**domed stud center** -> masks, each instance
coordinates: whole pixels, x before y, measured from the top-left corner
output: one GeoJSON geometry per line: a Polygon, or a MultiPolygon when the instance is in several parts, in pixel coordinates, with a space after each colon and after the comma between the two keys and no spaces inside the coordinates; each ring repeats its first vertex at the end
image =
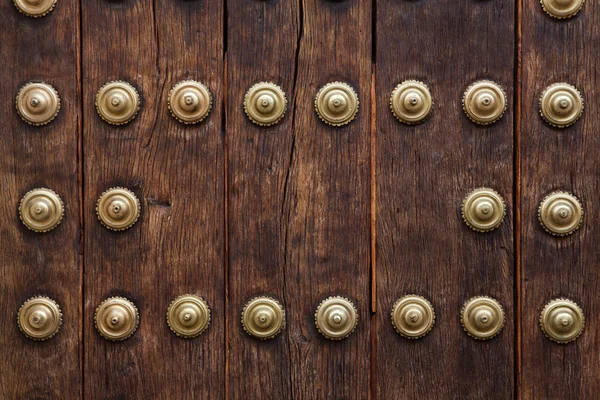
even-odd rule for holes
{"type": "Polygon", "coordinates": [[[31,325],[35,327],[39,327],[43,326],[47,318],[47,316],[41,311],[35,311],[31,316],[30,321],[31,325]]]}
{"type": "Polygon", "coordinates": [[[476,313],[475,318],[479,325],[483,327],[487,327],[488,326],[492,323],[493,319],[490,311],[485,309],[476,313]]]}
{"type": "Polygon", "coordinates": [[[108,209],[110,216],[115,219],[120,220],[126,218],[128,213],[128,209],[127,205],[123,202],[118,200],[115,200],[109,204],[108,209]]]}
{"type": "Polygon", "coordinates": [[[120,320],[118,316],[113,316],[110,320],[111,324],[114,326],[118,324],[120,320]]]}
{"type": "Polygon", "coordinates": [[[477,207],[477,214],[478,218],[484,221],[488,221],[492,218],[494,213],[494,209],[493,204],[488,201],[482,201],[477,207]]]}
{"type": "Polygon", "coordinates": [[[31,206],[30,210],[30,214],[33,219],[37,221],[40,221],[48,217],[49,212],[49,208],[48,205],[43,202],[39,201],[40,202],[36,202],[31,206]]]}
{"type": "Polygon", "coordinates": [[[268,94],[262,94],[257,100],[257,107],[259,112],[263,114],[268,114],[272,112],[274,110],[275,106],[275,98],[268,94]]]}
{"type": "Polygon", "coordinates": [[[121,105],[122,101],[122,99],[116,96],[114,96],[111,100],[111,105],[116,108],[117,107],[121,105]]]}
{"type": "Polygon", "coordinates": [[[194,93],[190,91],[191,92],[188,92],[184,93],[180,101],[181,103],[182,108],[187,111],[194,111],[198,106],[200,101],[199,100],[198,96],[194,93]]]}
{"type": "Polygon", "coordinates": [[[191,320],[192,317],[190,313],[188,312],[186,312],[183,316],[183,320],[187,322],[191,320]]]}
{"type": "Polygon", "coordinates": [[[184,97],[184,101],[186,105],[190,106],[194,104],[194,99],[191,95],[187,95],[184,97]]]}
{"type": "Polygon", "coordinates": [[[556,318],[557,327],[561,330],[564,331],[569,331],[571,327],[574,323],[574,320],[572,315],[568,313],[560,313],[556,318]]]}
{"type": "Polygon", "coordinates": [[[42,207],[38,205],[34,209],[34,213],[37,215],[41,214],[43,211],[42,207]]]}
{"type": "Polygon", "coordinates": [[[32,98],[30,102],[31,107],[36,108],[40,105],[41,101],[37,98],[32,98]]]}
{"type": "Polygon", "coordinates": [[[272,315],[267,310],[263,310],[258,312],[255,319],[258,326],[264,328],[268,327],[271,323],[273,319],[272,315]]]}
{"type": "Polygon", "coordinates": [[[407,317],[408,322],[414,325],[418,323],[420,321],[421,317],[420,313],[417,311],[413,310],[408,312],[407,317]]]}
{"type": "Polygon", "coordinates": [[[488,95],[484,96],[483,96],[481,100],[481,105],[487,108],[488,107],[492,104],[492,100],[490,96],[488,95]]]}
{"type": "Polygon", "coordinates": [[[567,109],[569,105],[569,102],[565,99],[564,99],[559,102],[559,107],[563,109],[567,109]]]}
{"type": "Polygon", "coordinates": [[[341,324],[343,320],[343,316],[338,312],[337,312],[333,314],[332,315],[331,320],[335,325],[339,325],[341,324]]]}

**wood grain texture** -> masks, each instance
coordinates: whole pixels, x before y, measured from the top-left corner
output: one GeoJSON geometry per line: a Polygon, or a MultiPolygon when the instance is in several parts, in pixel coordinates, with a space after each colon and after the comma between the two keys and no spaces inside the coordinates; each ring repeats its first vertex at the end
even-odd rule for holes
{"type": "Polygon", "coordinates": [[[598,178],[598,160],[600,156],[597,128],[600,122],[598,110],[600,80],[597,75],[597,49],[600,42],[600,6],[595,2],[586,2],[582,11],[575,17],[566,21],[558,21],[547,16],[536,1],[523,4],[522,51],[522,122],[521,126],[522,226],[522,302],[523,306],[521,399],[596,398],[600,387],[597,352],[600,335],[597,325],[600,302],[597,294],[600,288],[600,253],[598,249],[600,218],[597,199],[600,193],[600,182],[598,178]],[[544,232],[537,219],[537,211],[540,201],[555,189],[571,192],[579,198],[584,208],[584,221],[580,229],[571,236],[563,238],[554,237],[544,232]],[[585,313],[587,326],[582,336],[574,343],[566,345],[554,344],[545,338],[539,326],[540,313],[546,303],[557,297],[566,297],[578,303],[585,313]],[[586,108],[583,117],[573,126],[562,130],[549,127],[539,115],[539,98],[545,88],[555,82],[567,82],[577,87],[583,94],[586,108]]]}
{"type": "Polygon", "coordinates": [[[86,232],[85,251],[85,397],[91,399],[162,399],[223,398],[225,386],[224,259],[224,173],[222,118],[223,65],[223,2],[204,1],[118,1],[90,0],[82,3],[83,39],[84,144],[85,166],[84,207],[86,232]],[[117,79],[128,81],[138,89],[142,98],[142,108],[136,119],[128,125],[117,128],[104,123],[95,112],[94,101],[95,93],[105,82],[117,79]],[[140,312],[140,326],[136,334],[124,342],[114,343],[104,340],[95,330],[93,320],[95,307],[104,299],[114,295],[125,296],[136,304],[140,312]],[[170,116],[167,106],[168,92],[174,84],[185,79],[195,79],[206,84],[213,94],[213,110],[208,119],[198,125],[184,126],[170,116]],[[95,214],[96,201],[103,191],[113,186],[123,186],[133,190],[141,201],[142,216],[133,228],[124,232],[111,232],[101,226],[95,214]],[[192,340],[183,340],[172,333],[166,323],[167,308],[175,296],[192,293],[205,297],[212,310],[212,323],[204,335],[192,340]]]}
{"type": "Polygon", "coordinates": [[[0,3],[1,38],[0,43],[0,116],[3,122],[0,127],[0,180],[2,190],[0,196],[0,297],[0,343],[2,358],[0,365],[0,399],[44,399],[63,398],[76,399],[81,397],[81,383],[80,298],[81,294],[79,192],[78,186],[79,90],[77,70],[78,30],[78,1],[64,0],[52,13],[43,18],[36,19],[21,15],[11,1],[0,3]],[[53,298],[61,307],[63,315],[63,326],[56,336],[45,342],[34,342],[21,335],[16,322],[17,312],[21,304],[29,298],[38,294],[53,298]],[[55,230],[44,234],[30,231],[19,221],[18,208],[22,196],[28,191],[40,187],[50,188],[60,195],[65,205],[65,218],[55,230]],[[48,125],[41,127],[30,126],[21,120],[15,109],[15,97],[20,87],[31,81],[43,81],[53,86],[61,96],[62,108],[57,118],[48,125]]]}
{"type": "Polygon", "coordinates": [[[377,323],[377,395],[381,398],[507,399],[514,395],[514,320],[513,305],[514,270],[513,229],[513,139],[514,1],[411,1],[379,0],[377,4],[376,92],[377,96],[377,323]],[[480,127],[468,120],[461,109],[461,98],[468,85],[479,79],[489,79],[497,82],[505,89],[509,103],[508,111],[501,120],[492,126],[480,127]],[[484,186],[498,190],[507,203],[507,215],[501,227],[493,232],[484,234],[471,231],[462,221],[460,208],[463,198],[472,190],[484,186]],[[495,298],[505,307],[506,325],[499,336],[489,341],[477,341],[467,336],[459,321],[460,310],[466,299],[484,294],[495,298]],[[431,333],[420,340],[406,340],[395,332],[390,321],[390,311],[397,298],[413,292],[429,299],[435,307],[437,321],[431,333]],[[396,121],[389,108],[390,94],[396,85],[407,79],[421,80],[430,87],[435,105],[431,118],[421,125],[409,127],[396,121]]]}

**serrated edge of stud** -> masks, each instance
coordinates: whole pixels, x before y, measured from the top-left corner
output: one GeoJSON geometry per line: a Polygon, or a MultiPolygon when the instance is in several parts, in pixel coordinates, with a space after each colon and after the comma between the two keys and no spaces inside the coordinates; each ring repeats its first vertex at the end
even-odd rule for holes
{"type": "Polygon", "coordinates": [[[540,0],[540,5],[541,3],[542,8],[546,14],[555,19],[562,20],[566,20],[576,16],[583,7],[585,0],[582,1],[578,9],[573,13],[567,16],[558,16],[551,13],[551,11],[546,8],[543,0],[540,0]]]}
{"type": "Polygon", "coordinates": [[[505,91],[503,87],[499,84],[491,80],[485,79],[481,80],[478,80],[470,84],[465,90],[462,97],[462,107],[463,111],[467,118],[477,125],[484,126],[492,125],[498,121],[505,115],[507,108],[508,103],[508,99],[505,91]],[[476,120],[471,117],[468,111],[465,103],[467,95],[472,88],[476,85],[483,83],[488,83],[493,85],[499,89],[503,96],[504,100],[504,106],[502,111],[498,117],[493,120],[485,122],[481,122],[476,120]]]}
{"type": "Polygon", "coordinates": [[[275,125],[281,121],[287,113],[288,105],[287,95],[285,91],[278,85],[273,82],[269,81],[262,81],[254,84],[247,90],[244,96],[244,100],[243,105],[245,114],[250,121],[255,124],[263,127],[267,127],[275,125]],[[248,105],[249,95],[256,87],[261,85],[271,85],[275,87],[280,93],[283,97],[283,102],[284,106],[280,117],[276,120],[270,123],[263,123],[252,118],[248,110],[248,105]]]}
{"type": "Polygon", "coordinates": [[[430,88],[424,82],[416,80],[409,79],[401,82],[394,88],[391,94],[389,101],[389,105],[393,115],[400,122],[404,124],[409,126],[422,124],[428,120],[431,116],[435,107],[435,103],[434,103],[430,88]],[[410,121],[406,121],[401,118],[396,112],[393,105],[393,101],[394,97],[401,87],[406,84],[410,84],[411,83],[420,84],[428,91],[431,99],[431,108],[427,114],[419,120],[414,122],[410,121]]]}
{"type": "Polygon", "coordinates": [[[15,101],[15,107],[19,116],[21,120],[32,126],[43,126],[48,124],[54,120],[58,115],[61,109],[61,99],[59,94],[57,90],[51,85],[47,83],[42,81],[38,82],[30,81],[22,86],[19,90],[16,96],[15,101]],[[29,86],[35,84],[41,84],[46,86],[50,88],[56,96],[57,100],[57,105],[56,109],[54,113],[47,121],[40,123],[36,123],[29,120],[24,117],[21,113],[19,106],[19,99],[22,94],[23,90],[29,86]]]}
{"type": "Polygon", "coordinates": [[[34,232],[41,233],[46,233],[51,231],[58,227],[62,222],[64,218],[65,206],[63,201],[59,194],[51,189],[45,187],[41,187],[30,190],[23,195],[20,201],[18,208],[19,218],[24,226],[28,229],[34,232]],[[24,199],[31,193],[35,192],[41,190],[46,190],[52,192],[59,199],[61,210],[60,218],[55,225],[48,229],[43,230],[35,229],[27,225],[23,219],[22,212],[22,208],[24,199]]]}
{"type": "Polygon", "coordinates": [[[574,86],[566,82],[556,82],[546,87],[540,96],[538,101],[539,107],[539,113],[543,120],[549,125],[555,128],[562,129],[568,128],[576,123],[583,115],[585,108],[585,102],[583,96],[579,90],[574,86]],[[560,85],[565,85],[569,87],[574,90],[579,97],[581,102],[581,109],[577,117],[571,122],[565,125],[558,125],[547,119],[543,112],[543,107],[542,105],[544,96],[553,88],[560,85]]]}
{"type": "Polygon", "coordinates": [[[539,321],[540,327],[545,337],[551,341],[558,344],[567,344],[573,342],[579,338],[583,333],[585,329],[585,315],[581,307],[575,302],[571,300],[566,298],[560,297],[551,300],[545,305],[540,314],[539,321]],[[552,304],[559,301],[564,301],[569,303],[575,307],[580,311],[581,315],[581,328],[577,335],[569,340],[563,341],[557,340],[549,336],[547,332],[544,328],[543,319],[544,315],[552,304]]]}
{"type": "Polygon", "coordinates": [[[568,236],[576,232],[580,227],[583,222],[584,218],[584,209],[582,204],[576,196],[568,192],[560,190],[558,190],[550,193],[543,198],[538,207],[538,220],[545,231],[553,236],[562,237],[568,236]],[[557,233],[553,232],[547,228],[543,221],[542,216],[542,209],[544,205],[549,199],[558,194],[562,194],[567,196],[571,198],[574,202],[578,204],[581,210],[581,217],[578,223],[571,231],[564,233],[557,233]]]}
{"type": "Polygon", "coordinates": [[[184,339],[193,339],[198,337],[202,335],[209,327],[212,321],[212,316],[210,307],[207,301],[203,297],[193,294],[189,293],[187,294],[179,295],[171,302],[167,309],[166,317],[168,326],[173,333],[177,336],[184,339]],[[201,331],[194,335],[187,335],[181,334],[175,330],[171,324],[169,317],[169,314],[174,304],[179,300],[186,297],[193,297],[201,302],[205,305],[207,309],[207,313],[208,321],[205,328],[201,330],[201,331]]]}
{"type": "Polygon", "coordinates": [[[261,340],[269,340],[274,338],[281,333],[286,326],[286,314],[285,310],[283,306],[275,297],[271,296],[254,296],[247,301],[242,310],[241,315],[241,322],[243,330],[250,336],[256,339],[261,340]],[[244,323],[244,314],[252,302],[261,299],[266,299],[274,301],[278,306],[282,313],[282,323],[280,328],[270,336],[266,337],[260,337],[255,335],[249,331],[244,323]]]}
{"type": "Polygon", "coordinates": [[[95,106],[97,113],[103,121],[111,125],[116,126],[120,126],[128,124],[136,118],[141,108],[141,99],[137,88],[130,83],[126,81],[120,80],[112,80],[114,81],[109,81],[100,87],[96,93],[95,100],[95,106]],[[134,91],[137,102],[137,107],[134,113],[128,120],[121,122],[116,123],[112,122],[105,118],[100,109],[98,104],[99,96],[102,90],[108,86],[116,83],[121,83],[126,85],[130,87],[134,91]]]}
{"type": "Polygon", "coordinates": [[[435,309],[431,302],[423,296],[415,294],[406,294],[396,300],[394,304],[390,313],[391,321],[394,328],[397,333],[402,337],[411,340],[416,340],[424,337],[430,333],[435,325],[436,321],[436,316],[435,309]],[[432,322],[428,330],[424,332],[418,336],[409,336],[402,333],[395,324],[394,317],[395,310],[402,301],[408,298],[416,298],[414,297],[424,300],[430,307],[432,315],[432,322]]]}
{"type": "Polygon", "coordinates": [[[329,296],[321,301],[317,307],[315,311],[314,316],[315,325],[318,331],[321,335],[327,339],[335,341],[339,341],[343,340],[347,338],[357,329],[359,321],[359,317],[358,310],[356,306],[353,301],[346,297],[340,296],[329,296]],[[318,315],[321,308],[328,300],[345,300],[351,305],[355,312],[356,318],[355,322],[352,328],[345,336],[337,338],[331,337],[329,336],[320,329],[318,321],[318,315]]]}
{"type": "Polygon", "coordinates": [[[63,322],[63,315],[60,306],[56,301],[49,297],[41,295],[33,296],[22,303],[17,312],[17,322],[19,329],[24,336],[31,340],[35,341],[39,341],[39,342],[48,340],[55,336],[60,330],[62,326],[63,322]],[[44,338],[35,338],[28,335],[23,329],[21,325],[19,317],[22,309],[31,301],[35,300],[37,299],[44,299],[49,301],[53,303],[57,307],[59,316],[59,323],[55,331],[51,335],[44,338]]]}
{"type": "Polygon", "coordinates": [[[505,326],[506,320],[506,314],[501,303],[497,300],[489,296],[484,295],[482,296],[476,296],[472,297],[465,301],[461,309],[460,314],[460,321],[464,331],[471,337],[476,340],[485,341],[493,339],[501,333],[505,326]],[[464,323],[464,312],[467,305],[474,301],[480,299],[485,299],[490,300],[495,303],[499,307],[502,314],[502,321],[500,326],[497,332],[493,335],[489,337],[484,338],[475,336],[468,331],[464,323]]]}
{"type": "Polygon", "coordinates": [[[186,79],[178,82],[170,89],[167,102],[170,113],[177,121],[186,125],[192,125],[200,123],[206,119],[211,113],[213,105],[213,97],[212,93],[208,87],[201,82],[190,79],[186,79]],[[177,88],[187,83],[192,83],[197,84],[207,91],[209,98],[209,103],[208,108],[205,115],[199,119],[195,121],[185,121],[178,117],[173,111],[171,104],[171,99],[174,92],[177,88]]]}
{"type": "Polygon", "coordinates": [[[357,93],[352,86],[347,83],[338,81],[333,81],[335,82],[330,82],[321,87],[317,93],[314,100],[314,104],[315,110],[320,120],[324,123],[330,126],[337,128],[347,125],[355,119],[359,111],[360,107],[360,101],[359,97],[357,93]],[[340,85],[344,86],[350,90],[352,94],[354,94],[356,101],[356,108],[354,112],[350,118],[346,121],[341,123],[333,123],[328,121],[323,117],[319,111],[318,102],[319,97],[325,90],[334,85],[340,85]]]}
{"type": "Polygon", "coordinates": [[[126,297],[116,296],[112,296],[107,298],[97,305],[94,315],[94,325],[97,332],[105,339],[112,342],[118,342],[123,341],[129,338],[134,335],[137,330],[139,326],[140,317],[139,312],[136,305],[126,297]],[[103,305],[112,300],[123,300],[131,305],[135,311],[136,318],[135,319],[135,325],[133,329],[128,336],[121,338],[116,339],[110,338],[104,335],[99,328],[97,323],[98,311],[103,305]]]}
{"type": "Polygon", "coordinates": [[[106,228],[112,231],[118,232],[127,230],[134,226],[140,218],[141,212],[141,205],[139,199],[134,192],[125,187],[117,186],[106,190],[101,194],[96,203],[96,207],[95,208],[97,217],[101,224],[106,228]],[[114,190],[118,190],[119,189],[124,190],[130,193],[133,197],[137,205],[138,212],[135,220],[130,223],[127,227],[121,228],[113,228],[109,226],[104,222],[100,216],[99,211],[99,204],[103,196],[110,192],[114,190]]]}
{"type": "Polygon", "coordinates": [[[56,6],[58,0],[54,0],[50,8],[42,14],[35,14],[37,15],[30,14],[21,9],[17,3],[17,1],[13,0],[13,3],[20,13],[28,17],[35,18],[40,18],[45,16],[52,12],[56,6]]]}
{"type": "Polygon", "coordinates": [[[468,227],[474,231],[482,233],[486,233],[491,232],[499,228],[502,224],[506,216],[506,203],[503,197],[495,190],[491,188],[487,187],[479,187],[469,192],[463,199],[461,206],[461,215],[463,220],[468,227]],[[497,195],[501,200],[503,208],[502,218],[498,222],[498,223],[489,229],[480,229],[471,225],[467,219],[465,213],[465,205],[468,198],[475,193],[483,190],[490,191],[497,195]]]}

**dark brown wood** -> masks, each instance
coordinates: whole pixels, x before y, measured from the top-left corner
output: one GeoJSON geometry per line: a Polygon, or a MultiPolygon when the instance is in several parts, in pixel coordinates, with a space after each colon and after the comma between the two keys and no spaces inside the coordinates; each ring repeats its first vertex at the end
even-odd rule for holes
{"type": "Polygon", "coordinates": [[[377,318],[377,393],[380,398],[456,399],[507,399],[514,395],[514,336],[513,161],[514,1],[411,1],[379,0],[377,4],[376,92],[377,96],[377,318]],[[468,120],[461,109],[461,97],[467,86],[479,79],[492,79],[505,88],[510,107],[500,122],[488,127],[480,127],[468,120]],[[462,222],[460,210],[462,200],[471,190],[483,186],[492,187],[503,196],[507,204],[507,216],[499,230],[484,234],[472,231],[462,222]],[[489,341],[481,342],[468,337],[461,327],[459,315],[463,303],[471,296],[488,295],[500,301],[506,312],[506,326],[499,336],[489,341]],[[433,303],[438,318],[430,335],[418,340],[406,340],[395,332],[390,321],[390,311],[396,299],[410,293],[421,294],[433,303]],[[397,122],[389,109],[390,94],[396,85],[407,79],[423,80],[431,89],[435,105],[432,117],[422,125],[409,127],[397,122]]]}
{"type": "Polygon", "coordinates": [[[142,399],[166,399],[223,398],[225,389],[224,258],[224,170],[222,122],[223,58],[223,2],[204,1],[117,1],[91,0],[82,2],[82,51],[84,107],[84,208],[86,232],[85,251],[85,397],[91,399],[137,398],[142,399]],[[142,108],[136,119],[128,125],[120,127],[109,126],[99,118],[94,107],[94,94],[105,82],[117,79],[125,80],[136,86],[142,96],[142,108]],[[124,342],[114,343],[104,340],[95,330],[93,320],[95,306],[106,298],[115,295],[125,296],[136,304],[140,312],[140,327],[136,334],[124,342]],[[170,87],[183,79],[196,79],[206,84],[213,93],[213,110],[208,119],[198,125],[184,126],[169,115],[167,100],[170,87]],[[213,317],[210,327],[202,336],[193,340],[184,340],[175,336],[166,324],[166,309],[175,297],[186,293],[201,295],[210,303],[213,317]],[[133,228],[124,232],[111,232],[101,226],[95,215],[96,200],[104,190],[115,186],[128,187],[136,193],[142,204],[142,216],[133,228]]]}
{"type": "Polygon", "coordinates": [[[598,346],[600,335],[597,325],[597,316],[600,311],[598,292],[600,279],[598,243],[600,239],[598,202],[599,186],[597,161],[600,157],[600,145],[597,140],[599,122],[598,108],[600,80],[597,75],[597,44],[600,37],[600,8],[596,2],[586,2],[582,11],[575,17],[567,21],[558,21],[545,15],[539,4],[524,2],[522,19],[522,110],[521,134],[522,218],[522,302],[523,306],[522,337],[522,399],[535,399],[596,398],[600,389],[598,374],[598,346]],[[584,223],[576,233],[566,238],[557,238],[545,233],[537,220],[537,209],[542,198],[554,190],[564,190],[577,195],[584,207],[584,223]],[[554,344],[545,338],[539,326],[540,313],[546,303],[557,297],[566,297],[578,303],[586,315],[586,331],[575,343],[564,345],[554,344]],[[584,95],[586,108],[582,119],[573,126],[562,130],[548,127],[539,115],[539,98],[545,87],[556,82],[567,82],[577,87],[584,95]]]}

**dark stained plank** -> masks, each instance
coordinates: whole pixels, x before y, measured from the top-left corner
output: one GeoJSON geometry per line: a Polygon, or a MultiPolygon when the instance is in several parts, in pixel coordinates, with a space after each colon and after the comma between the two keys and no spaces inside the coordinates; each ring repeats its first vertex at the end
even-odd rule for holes
{"type": "Polygon", "coordinates": [[[203,1],[117,1],[91,0],[82,2],[83,27],[84,163],[85,168],[84,209],[86,231],[85,252],[85,397],[92,399],[136,398],[155,399],[223,398],[225,389],[224,256],[224,149],[222,125],[223,65],[223,2],[203,1]],[[142,97],[142,107],[136,119],[128,125],[117,128],[104,123],[95,112],[94,101],[96,92],[105,82],[117,79],[125,80],[136,86],[142,97]],[[140,327],[134,336],[119,344],[106,341],[95,330],[93,320],[95,307],[104,299],[114,295],[126,296],[136,304],[140,312],[140,327]],[[195,79],[206,84],[214,95],[212,114],[200,125],[184,126],[170,116],[167,106],[168,93],[172,85],[184,79],[195,79]],[[210,327],[201,337],[191,340],[180,339],[170,331],[165,318],[167,307],[176,296],[192,292],[203,297],[210,303],[213,318],[210,327]],[[96,200],[105,189],[122,185],[133,190],[141,200],[142,216],[134,227],[126,232],[111,232],[101,226],[95,215],[96,200]]]}
{"type": "Polygon", "coordinates": [[[377,96],[377,316],[377,395],[381,398],[507,399],[514,395],[514,314],[513,310],[514,268],[513,230],[513,157],[514,1],[411,1],[379,0],[377,4],[376,92],[377,96]],[[467,86],[478,79],[488,79],[498,82],[505,89],[509,103],[508,111],[498,123],[487,127],[477,126],[467,119],[461,108],[461,97],[467,86]],[[460,209],[462,198],[472,190],[482,186],[492,187],[502,195],[507,204],[507,215],[501,227],[494,232],[483,234],[472,231],[462,222],[460,209]],[[475,341],[463,332],[459,319],[460,308],[467,299],[479,295],[488,295],[500,301],[506,313],[506,325],[498,337],[486,342],[475,341]],[[390,322],[390,311],[397,298],[410,293],[421,294],[433,303],[437,317],[436,324],[429,335],[419,340],[406,340],[398,335],[390,322]],[[408,79],[422,80],[430,87],[435,105],[432,117],[421,126],[408,127],[396,121],[389,108],[390,93],[397,84],[408,79]]]}

